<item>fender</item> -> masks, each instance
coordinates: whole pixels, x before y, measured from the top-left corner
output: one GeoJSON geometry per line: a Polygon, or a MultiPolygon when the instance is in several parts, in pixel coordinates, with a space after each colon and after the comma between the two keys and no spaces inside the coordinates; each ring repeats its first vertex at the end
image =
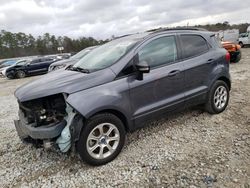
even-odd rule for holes
{"type": "Polygon", "coordinates": [[[76,110],[80,114],[86,119],[90,118],[90,117],[99,112],[113,110],[118,112],[124,116],[126,120],[127,128],[131,130],[133,123],[131,116],[131,109],[129,97],[129,92],[127,78],[115,80],[109,83],[85,90],[70,94],[66,100],[66,102],[76,110]]]}
{"type": "Polygon", "coordinates": [[[229,72],[229,66],[227,66],[224,64],[218,64],[211,73],[208,80],[207,81],[207,82],[208,87],[209,91],[215,81],[223,77],[227,79],[228,80],[229,80],[231,86],[231,78],[229,72]]]}

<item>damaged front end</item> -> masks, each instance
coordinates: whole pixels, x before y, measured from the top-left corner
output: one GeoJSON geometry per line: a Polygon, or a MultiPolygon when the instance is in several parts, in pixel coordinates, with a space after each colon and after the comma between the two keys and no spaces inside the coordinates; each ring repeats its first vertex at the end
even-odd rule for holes
{"type": "Polygon", "coordinates": [[[69,150],[71,146],[71,142],[70,125],[72,124],[75,114],[73,108],[69,106],[66,102],[67,94],[56,94],[50,96],[23,102],[19,102],[19,120],[15,120],[15,126],[19,136],[22,140],[31,143],[38,145],[42,145],[46,148],[50,147],[56,143],[59,147],[62,152],[65,152],[69,150]]]}

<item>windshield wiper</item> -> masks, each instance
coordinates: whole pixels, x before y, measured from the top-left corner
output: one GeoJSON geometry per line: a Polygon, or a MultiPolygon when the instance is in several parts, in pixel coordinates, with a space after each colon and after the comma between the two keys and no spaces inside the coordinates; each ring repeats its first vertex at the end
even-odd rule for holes
{"type": "Polygon", "coordinates": [[[86,69],[79,67],[75,67],[72,65],[71,65],[65,69],[70,70],[84,73],[89,73],[91,72],[87,69],[86,69]]]}

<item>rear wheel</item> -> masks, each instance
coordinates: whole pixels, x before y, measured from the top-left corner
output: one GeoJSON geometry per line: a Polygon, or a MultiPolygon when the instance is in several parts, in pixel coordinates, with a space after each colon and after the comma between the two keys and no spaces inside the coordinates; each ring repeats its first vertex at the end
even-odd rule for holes
{"type": "Polygon", "coordinates": [[[24,78],[26,75],[24,71],[20,70],[18,72],[17,70],[16,77],[19,78],[24,78]]]}
{"type": "Polygon", "coordinates": [[[98,114],[92,117],[86,124],[81,133],[79,141],[77,143],[77,151],[79,152],[81,159],[91,165],[102,165],[107,163],[113,160],[121,151],[124,144],[125,138],[125,130],[124,126],[122,122],[119,118],[112,114],[106,113],[101,113],[103,114],[98,114]]]}
{"type": "Polygon", "coordinates": [[[211,114],[216,114],[220,113],[224,111],[228,104],[229,98],[229,89],[227,85],[224,81],[220,80],[217,80],[213,85],[208,95],[208,100],[205,106],[206,111],[210,113],[211,114]]]}
{"type": "Polygon", "coordinates": [[[241,47],[242,49],[244,46],[245,45],[241,42],[239,42],[239,44],[241,47]]]}

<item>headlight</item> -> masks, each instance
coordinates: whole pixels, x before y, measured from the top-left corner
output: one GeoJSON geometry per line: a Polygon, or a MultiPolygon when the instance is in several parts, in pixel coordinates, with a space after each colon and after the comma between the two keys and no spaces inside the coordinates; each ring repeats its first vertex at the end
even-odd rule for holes
{"type": "Polygon", "coordinates": [[[6,70],[5,68],[2,72],[3,75],[6,76],[6,70]]]}

